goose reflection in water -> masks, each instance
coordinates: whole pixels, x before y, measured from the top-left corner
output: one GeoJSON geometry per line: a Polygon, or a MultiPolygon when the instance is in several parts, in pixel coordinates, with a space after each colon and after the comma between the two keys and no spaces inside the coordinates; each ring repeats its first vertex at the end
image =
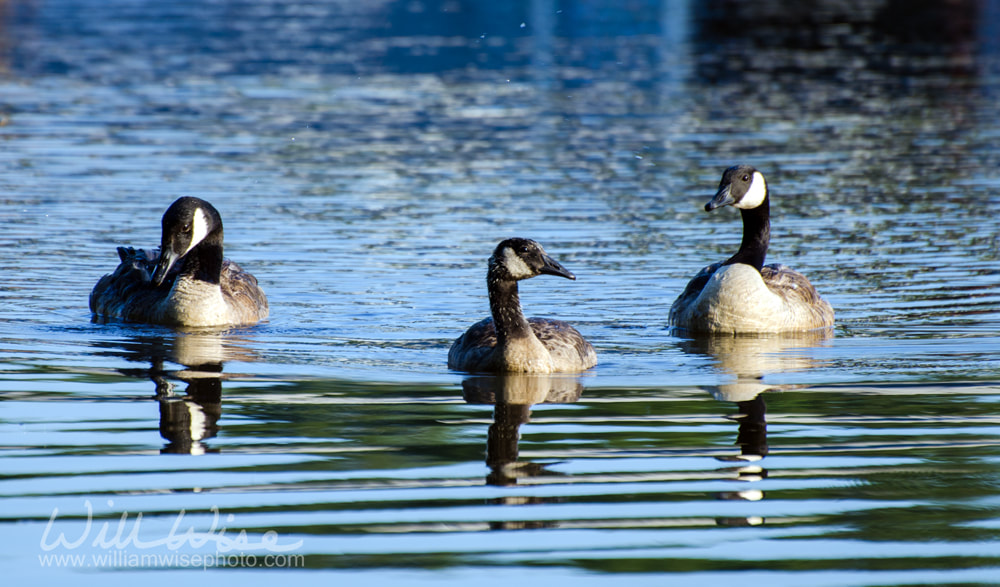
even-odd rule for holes
{"type": "MultiPolygon", "coordinates": [[[[192,378],[177,376],[188,384],[183,397],[176,394],[174,385],[164,376],[152,376],[156,384],[157,397],[160,407],[160,435],[169,442],[160,453],[187,454],[197,455],[220,452],[207,446],[204,441],[217,435],[218,431],[218,423],[222,409],[221,400],[222,388],[220,375],[210,376],[211,371],[205,370],[197,376],[192,378]]],[[[221,363],[218,363],[219,373],[221,375],[221,363]]]]}
{"type": "Polygon", "coordinates": [[[490,469],[486,482],[491,485],[504,486],[516,485],[519,479],[556,474],[545,470],[544,465],[518,461],[519,427],[530,420],[531,406],[541,403],[572,403],[578,401],[583,391],[583,386],[576,377],[561,375],[505,374],[467,377],[463,382],[463,395],[468,404],[494,404],[494,420],[488,430],[486,462],[490,469]]]}
{"type": "MultiPolygon", "coordinates": [[[[737,413],[726,417],[738,422],[736,442],[740,449],[739,454],[716,457],[721,461],[733,464],[722,470],[732,475],[733,481],[751,483],[766,478],[769,472],[760,463],[768,453],[765,392],[775,392],[802,387],[802,385],[774,385],[763,382],[766,376],[781,373],[805,371],[815,366],[816,361],[808,350],[821,345],[832,336],[828,329],[785,335],[709,336],[686,341],[682,347],[685,352],[710,356],[719,370],[731,378],[726,383],[706,388],[716,400],[737,404],[737,413]]],[[[764,498],[763,491],[751,488],[717,493],[718,499],[756,501],[764,498]]],[[[718,525],[739,526],[764,524],[764,519],[757,517],[717,518],[718,525]]]]}
{"type": "Polygon", "coordinates": [[[149,369],[120,369],[127,376],[151,379],[155,385],[155,398],[159,405],[159,429],[161,437],[168,442],[161,450],[161,454],[186,454],[197,455],[220,452],[217,448],[212,448],[205,442],[219,433],[218,423],[222,410],[222,395],[223,365],[228,360],[253,361],[253,352],[238,344],[239,340],[219,333],[181,332],[162,336],[144,334],[130,337],[110,343],[102,342],[97,345],[115,349],[108,354],[121,356],[130,361],[150,364],[149,369]],[[182,365],[184,369],[170,370],[165,367],[166,362],[182,365]],[[183,394],[177,391],[181,384],[187,384],[183,394]]]}

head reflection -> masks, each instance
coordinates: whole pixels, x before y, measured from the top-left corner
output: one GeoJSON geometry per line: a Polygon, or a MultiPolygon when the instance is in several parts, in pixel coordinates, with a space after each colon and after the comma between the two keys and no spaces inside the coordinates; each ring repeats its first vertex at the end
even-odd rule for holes
{"type": "Polygon", "coordinates": [[[175,393],[173,384],[163,378],[157,382],[157,396],[160,412],[160,435],[169,442],[160,452],[164,454],[190,454],[195,455],[218,452],[218,450],[206,446],[205,441],[218,433],[218,421],[221,415],[221,397],[222,389],[220,377],[203,377],[189,380],[184,397],[175,393]]]}

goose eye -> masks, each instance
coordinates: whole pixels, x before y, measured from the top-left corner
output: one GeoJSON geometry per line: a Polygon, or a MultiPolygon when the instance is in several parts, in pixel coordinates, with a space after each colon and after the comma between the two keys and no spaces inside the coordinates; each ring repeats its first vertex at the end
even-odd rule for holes
{"type": "Polygon", "coordinates": [[[528,245],[522,245],[520,248],[519,252],[522,253],[529,253],[531,249],[528,245]]]}
{"type": "Polygon", "coordinates": [[[742,178],[742,179],[744,182],[749,181],[749,175],[745,174],[744,174],[742,178]]]}

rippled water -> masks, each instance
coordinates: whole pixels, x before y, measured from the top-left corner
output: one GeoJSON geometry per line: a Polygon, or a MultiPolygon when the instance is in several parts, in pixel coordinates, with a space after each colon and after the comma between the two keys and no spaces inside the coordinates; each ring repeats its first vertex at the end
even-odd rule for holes
{"type": "Polygon", "coordinates": [[[213,577],[245,581],[524,582],[640,583],[818,585],[989,584],[1000,578],[1000,71],[1000,11],[995,3],[820,4],[806,15],[778,3],[534,2],[160,2],[10,0],[0,12],[0,565],[16,580],[174,583],[212,556],[213,577]],[[86,297],[98,278],[115,267],[117,245],[154,246],[163,209],[178,195],[204,196],[224,215],[227,254],[257,275],[272,301],[272,319],[260,326],[219,333],[91,322],[86,297]],[[769,259],[805,272],[838,312],[833,336],[692,340],[667,328],[668,306],[700,266],[727,257],[740,241],[739,215],[732,209],[702,212],[724,168],[739,161],[756,165],[771,179],[773,238],[769,259]],[[468,377],[445,368],[450,341],[486,313],[485,260],[498,240],[513,235],[533,237],[579,277],[575,282],[542,277],[521,285],[528,314],[558,316],[576,325],[594,344],[601,363],[582,377],[468,377]]]}

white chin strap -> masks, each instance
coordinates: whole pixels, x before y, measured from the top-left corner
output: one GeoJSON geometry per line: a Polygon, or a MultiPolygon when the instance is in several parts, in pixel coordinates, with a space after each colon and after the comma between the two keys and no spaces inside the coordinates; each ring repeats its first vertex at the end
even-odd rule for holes
{"type": "Polygon", "coordinates": [[[183,253],[185,254],[206,238],[209,232],[209,222],[205,213],[201,208],[197,208],[194,212],[192,230],[192,238],[187,250],[183,253]]]}
{"type": "Polygon", "coordinates": [[[741,209],[752,209],[761,205],[767,193],[766,181],[760,172],[755,171],[753,175],[750,187],[745,195],[734,206],[741,209]]]}
{"type": "Polygon", "coordinates": [[[507,247],[503,249],[504,263],[510,275],[516,279],[523,279],[531,277],[535,274],[513,249],[507,247]]]}

